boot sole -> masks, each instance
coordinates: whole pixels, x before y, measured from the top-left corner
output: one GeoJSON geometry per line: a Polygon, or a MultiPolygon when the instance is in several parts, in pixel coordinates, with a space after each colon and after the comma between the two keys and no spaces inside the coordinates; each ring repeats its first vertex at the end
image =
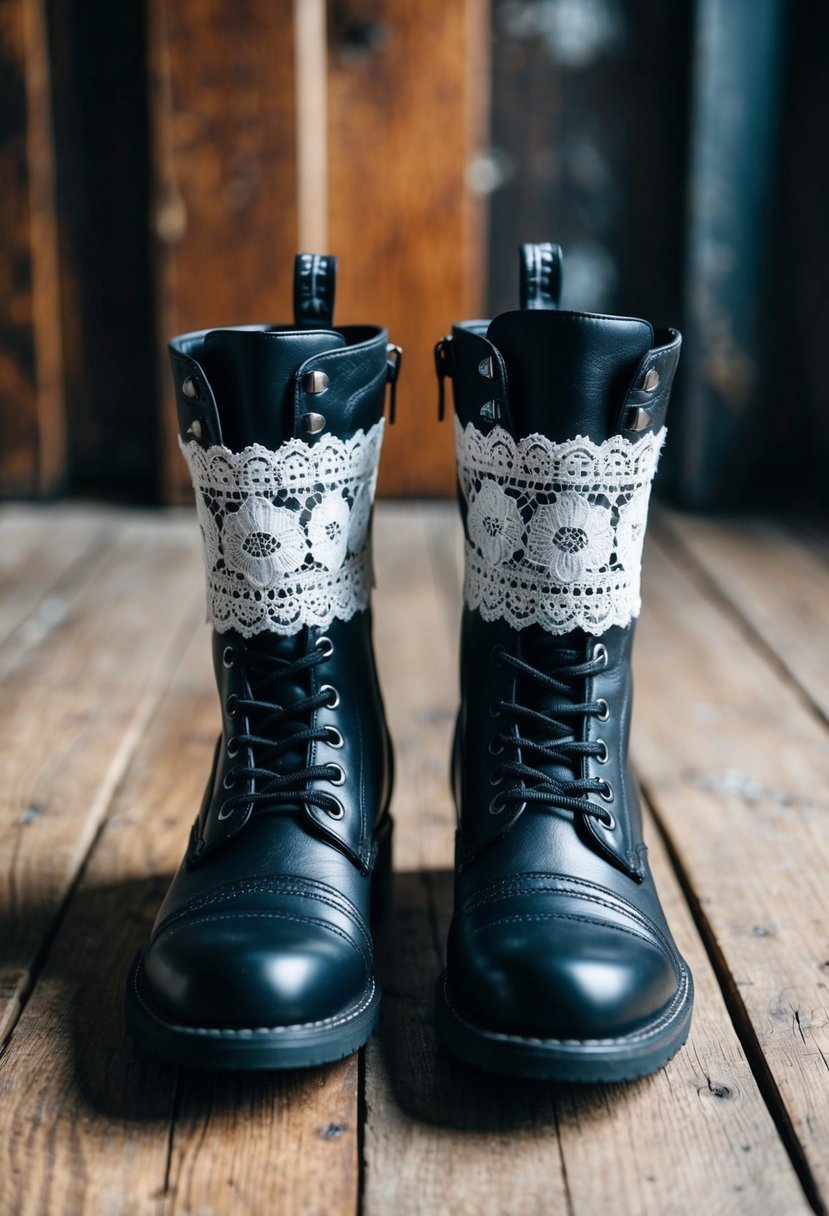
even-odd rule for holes
{"type": "Polygon", "coordinates": [[[653,1026],[619,1038],[598,1040],[563,1040],[509,1035],[475,1023],[460,1012],[449,991],[445,972],[439,977],[436,993],[436,1021],[439,1034],[450,1051],[464,1062],[496,1073],[520,1078],[589,1083],[630,1081],[652,1074],[665,1066],[686,1042],[690,1030],[693,1000],[693,982],[686,970],[677,994],[666,1013],[661,1014],[653,1026]]]}
{"type": "Polygon", "coordinates": [[[285,1070],[307,1068],[337,1061],[351,1055],[365,1044],[375,1028],[379,1017],[381,992],[373,979],[359,1003],[341,1015],[320,1021],[302,1024],[250,1029],[206,1028],[170,1022],[151,1008],[141,995],[138,986],[139,957],[133,966],[127,988],[125,1013],[128,1033],[143,1049],[168,1062],[179,1066],[228,1070],[285,1070]]]}

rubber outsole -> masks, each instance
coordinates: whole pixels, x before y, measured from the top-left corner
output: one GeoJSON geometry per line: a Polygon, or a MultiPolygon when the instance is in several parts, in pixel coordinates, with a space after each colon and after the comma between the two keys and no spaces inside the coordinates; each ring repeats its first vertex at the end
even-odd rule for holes
{"type": "Polygon", "coordinates": [[[141,995],[138,984],[139,956],[132,968],[126,992],[125,1016],[129,1034],[146,1051],[170,1063],[180,1066],[224,1070],[289,1070],[313,1067],[343,1059],[361,1048],[371,1035],[378,1021],[381,1001],[380,991],[374,979],[357,1005],[339,1016],[307,1024],[245,1029],[208,1028],[172,1023],[153,1010],[141,995]]]}
{"type": "Polygon", "coordinates": [[[693,1002],[693,982],[686,970],[676,996],[668,1009],[649,1027],[644,1027],[632,1035],[600,1040],[560,1040],[509,1035],[475,1023],[459,1011],[449,991],[445,972],[439,977],[436,993],[436,1019],[438,1032],[448,1049],[464,1062],[488,1071],[518,1078],[586,1083],[631,1081],[649,1075],[664,1067],[686,1042],[690,1030],[693,1002]]]}

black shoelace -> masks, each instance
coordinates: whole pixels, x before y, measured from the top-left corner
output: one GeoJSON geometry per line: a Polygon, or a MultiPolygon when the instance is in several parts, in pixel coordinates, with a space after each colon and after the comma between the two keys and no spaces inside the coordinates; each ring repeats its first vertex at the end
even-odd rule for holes
{"type": "Polygon", "coordinates": [[[290,682],[330,658],[334,647],[328,638],[320,637],[311,651],[293,661],[248,647],[226,646],[223,657],[226,667],[242,661],[247,667],[252,696],[244,697],[231,694],[226,709],[230,717],[241,710],[248,715],[249,732],[235,735],[227,741],[228,754],[232,759],[244,749],[252,758],[252,763],[241,763],[227,770],[224,780],[226,790],[249,780],[255,781],[254,789],[230,795],[221,806],[220,818],[228,818],[240,806],[263,804],[270,806],[316,805],[337,820],[343,816],[343,807],[337,798],[323,790],[307,788],[309,782],[323,780],[335,785],[342,785],[346,777],[340,765],[326,764],[280,766],[292,751],[305,753],[309,744],[316,741],[341,746],[343,737],[333,726],[297,725],[324,706],[335,707],[339,702],[339,694],[333,686],[324,683],[316,693],[282,705],[269,698],[276,684],[290,682]]]}
{"type": "Polygon", "coordinates": [[[603,740],[581,741],[576,738],[574,727],[580,718],[590,715],[606,722],[609,711],[607,702],[600,698],[591,702],[575,700],[576,683],[603,670],[607,662],[607,651],[598,643],[592,659],[584,661],[575,649],[559,649],[556,654],[557,661],[552,671],[542,671],[498,646],[493,649],[493,662],[509,666],[527,680],[561,696],[561,701],[550,705],[542,712],[514,701],[496,700],[490,710],[495,716],[506,715],[518,723],[516,734],[500,733],[493,738],[490,748],[494,755],[512,749],[516,755],[499,763],[491,774],[492,783],[498,785],[510,778],[516,783],[497,792],[490,803],[491,814],[501,814],[508,806],[535,803],[559,807],[595,819],[610,829],[616,824],[609,811],[589,801],[588,796],[593,793],[609,804],[614,798],[612,786],[601,778],[562,778],[553,776],[523,759],[531,757],[574,770],[583,756],[593,756],[603,762],[608,756],[603,740]],[[521,723],[532,723],[536,728],[537,738],[527,737],[521,730],[521,723]]]}

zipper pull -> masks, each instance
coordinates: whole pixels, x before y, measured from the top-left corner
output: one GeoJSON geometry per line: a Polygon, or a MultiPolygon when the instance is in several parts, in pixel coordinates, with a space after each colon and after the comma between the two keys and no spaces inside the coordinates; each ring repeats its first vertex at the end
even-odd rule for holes
{"type": "Polygon", "coordinates": [[[402,348],[390,342],[387,346],[387,382],[390,386],[389,403],[389,422],[392,426],[396,420],[396,389],[403,353],[402,348]]]}
{"type": "Polygon", "coordinates": [[[447,335],[436,343],[434,354],[435,360],[435,366],[438,382],[438,420],[443,421],[445,417],[445,381],[446,377],[452,378],[451,366],[451,345],[453,340],[451,335],[447,335]]]}

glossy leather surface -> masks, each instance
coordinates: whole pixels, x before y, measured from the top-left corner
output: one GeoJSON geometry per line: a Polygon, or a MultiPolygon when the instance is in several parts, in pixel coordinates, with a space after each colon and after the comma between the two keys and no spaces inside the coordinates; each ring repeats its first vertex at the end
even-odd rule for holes
{"type": "MultiPolygon", "coordinates": [[[[691,981],[672,940],[649,869],[638,792],[627,758],[632,707],[631,652],[635,626],[613,628],[597,638],[578,630],[560,638],[533,626],[519,631],[464,608],[461,635],[461,695],[453,757],[453,783],[458,815],[455,909],[448,941],[447,984],[453,1003],[473,1025],[510,1035],[549,1041],[622,1041],[661,1024],[691,981]],[[569,764],[532,757],[531,766],[554,779],[596,778],[608,784],[610,801],[587,795],[598,813],[590,815],[555,805],[497,798],[516,778],[503,778],[504,733],[516,735],[518,723],[501,707],[516,703],[542,715],[561,702],[574,705],[607,703],[607,714],[576,713],[567,720],[577,741],[603,745],[569,764]],[[554,673],[580,663],[593,666],[589,675],[572,678],[567,695],[550,689],[504,660],[505,653],[543,673],[554,673]]],[[[643,398],[650,412],[649,430],[661,427],[679,350],[679,335],[638,320],[558,312],[548,308],[507,313],[486,325],[476,322],[454,327],[448,362],[458,417],[482,430],[499,424],[519,438],[537,431],[558,442],[583,434],[598,443],[621,431],[626,408],[643,398]],[[643,386],[650,368],[659,369],[659,384],[648,392],[643,386]],[[489,418],[481,405],[493,397],[498,403],[497,418],[489,418]]],[[[542,720],[521,719],[523,738],[545,739],[542,720]]]]}
{"type": "MultiPolygon", "coordinates": [[[[370,914],[378,855],[388,864],[392,754],[374,662],[370,609],[321,630],[310,628],[288,638],[264,631],[247,641],[231,631],[213,634],[213,658],[223,726],[204,798],[181,866],[165,898],[138,967],[136,984],[140,997],[165,1024],[231,1030],[322,1025],[360,1006],[374,982],[370,914]],[[236,778],[239,765],[257,766],[256,747],[239,747],[237,738],[258,730],[239,702],[258,698],[287,708],[312,697],[328,686],[329,699],[312,710],[282,717],[269,729],[275,743],[307,729],[318,737],[283,748],[271,767],[283,775],[312,768],[317,774],[299,783],[295,801],[244,800],[244,793],[256,793],[258,777],[236,778]],[[339,812],[305,799],[314,790],[336,798],[339,812]],[[312,656],[311,666],[295,668],[305,656],[312,656]]],[[[222,442],[236,450],[255,442],[273,449],[293,435],[313,444],[321,437],[304,433],[301,420],[311,408],[325,415],[325,433],[347,437],[381,418],[389,372],[386,331],[376,326],[325,330],[288,326],[254,326],[184,335],[170,344],[182,439],[193,440],[195,420],[202,445],[222,442]],[[305,372],[324,370],[330,379],[324,394],[307,393],[305,372]]]]}

